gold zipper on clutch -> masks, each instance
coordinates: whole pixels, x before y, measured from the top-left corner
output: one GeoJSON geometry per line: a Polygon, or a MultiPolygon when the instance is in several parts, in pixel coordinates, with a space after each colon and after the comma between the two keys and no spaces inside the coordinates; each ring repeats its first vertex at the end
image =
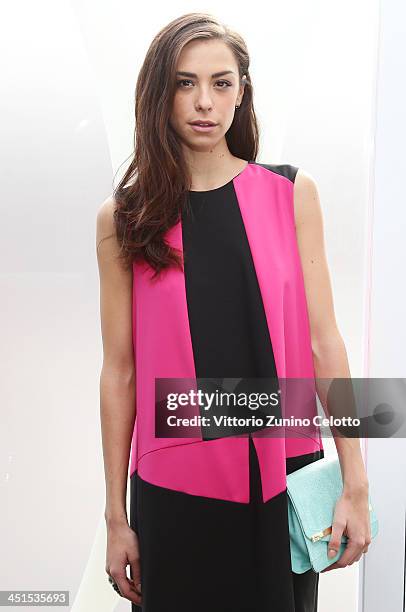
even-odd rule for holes
{"type": "Polygon", "coordinates": [[[333,531],[331,526],[311,536],[311,538],[312,542],[316,542],[333,531]]]}

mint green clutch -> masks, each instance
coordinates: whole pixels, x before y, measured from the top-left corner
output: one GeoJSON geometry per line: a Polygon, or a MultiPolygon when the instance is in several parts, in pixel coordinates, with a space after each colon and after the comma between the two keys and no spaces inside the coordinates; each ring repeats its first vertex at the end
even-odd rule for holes
{"type": "MultiPolygon", "coordinates": [[[[287,475],[288,514],[292,572],[300,574],[312,568],[316,572],[320,572],[340,558],[346,548],[347,536],[342,535],[340,548],[335,557],[329,558],[327,554],[328,543],[331,537],[331,528],[333,520],[335,505],[342,492],[343,486],[339,458],[321,458],[287,475]]],[[[371,538],[375,537],[378,532],[378,521],[371,504],[371,499],[369,495],[369,502],[371,533],[371,538]]]]}

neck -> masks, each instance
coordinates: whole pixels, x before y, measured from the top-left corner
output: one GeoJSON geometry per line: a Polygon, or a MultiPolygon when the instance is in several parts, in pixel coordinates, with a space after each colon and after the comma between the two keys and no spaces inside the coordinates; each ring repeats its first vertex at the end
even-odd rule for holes
{"type": "Polygon", "coordinates": [[[246,166],[246,161],[234,156],[227,150],[227,152],[222,151],[218,152],[214,151],[189,154],[186,159],[191,179],[191,189],[200,190],[211,189],[226,182],[232,177],[239,173],[246,166]]]}

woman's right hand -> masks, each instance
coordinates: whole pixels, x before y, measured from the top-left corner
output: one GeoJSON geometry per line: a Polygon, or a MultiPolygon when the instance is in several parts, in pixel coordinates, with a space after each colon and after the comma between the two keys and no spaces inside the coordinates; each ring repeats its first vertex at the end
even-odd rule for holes
{"type": "Polygon", "coordinates": [[[121,523],[107,526],[107,541],[106,564],[105,569],[108,575],[111,576],[116,583],[120,591],[121,596],[126,598],[137,605],[142,606],[140,561],[138,535],[133,531],[126,521],[121,523]],[[132,578],[127,578],[126,568],[128,564],[130,565],[132,578]]]}

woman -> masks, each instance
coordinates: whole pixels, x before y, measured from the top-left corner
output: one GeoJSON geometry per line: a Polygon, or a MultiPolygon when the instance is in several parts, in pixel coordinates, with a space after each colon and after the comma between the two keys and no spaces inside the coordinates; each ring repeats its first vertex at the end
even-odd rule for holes
{"type": "MultiPolygon", "coordinates": [[[[101,379],[101,420],[106,481],[107,573],[116,591],[132,602],[133,611],[220,612],[308,612],[317,610],[318,574],[311,569],[300,575],[291,572],[285,475],[324,456],[322,441],[318,434],[281,438],[264,436],[264,427],[251,427],[228,434],[193,428],[194,435],[155,434],[160,425],[155,393],[163,379],[173,381],[173,389],[184,390],[185,381],[209,379],[221,387],[222,380],[241,379],[234,389],[247,390],[251,381],[276,380],[280,377],[350,377],[345,348],[336,324],[323,241],[322,220],[316,185],[308,173],[289,164],[274,165],[257,163],[258,136],[247,48],[241,37],[209,15],[192,13],[176,19],[160,31],[149,48],[136,85],[136,152],[115,193],[102,204],[97,216],[97,247],[101,286],[101,315],[104,357],[101,379]],[[125,506],[128,462],[130,453],[131,507],[129,521],[125,506]]],[[[370,540],[367,480],[358,441],[336,438],[345,489],[336,506],[330,549],[335,556],[344,530],[350,539],[346,551],[329,569],[353,564],[367,551],[370,540]]]]}

